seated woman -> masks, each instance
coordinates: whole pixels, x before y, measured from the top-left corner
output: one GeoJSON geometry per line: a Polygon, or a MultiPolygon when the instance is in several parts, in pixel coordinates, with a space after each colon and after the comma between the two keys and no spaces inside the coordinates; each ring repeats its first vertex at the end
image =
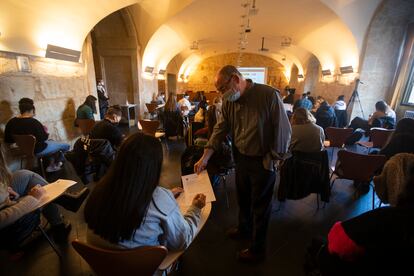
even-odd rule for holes
{"type": "Polygon", "coordinates": [[[174,94],[170,93],[167,101],[164,108],[163,125],[165,133],[167,138],[173,136],[178,136],[183,134],[183,118],[181,117],[181,113],[178,103],[177,105],[176,97],[174,94]]]}
{"type": "Polygon", "coordinates": [[[96,104],[97,98],[92,95],[88,95],[86,98],[84,103],[78,107],[77,111],[76,112],[76,119],[93,119],[94,121],[94,114],[98,113],[97,112],[96,108],[96,104]]]}
{"type": "Polygon", "coordinates": [[[400,195],[396,207],[388,207],[378,208],[360,215],[354,218],[341,222],[335,223],[328,235],[328,244],[321,252],[319,258],[322,275],[355,275],[355,271],[360,275],[376,275],[379,271],[379,275],[413,275],[414,271],[412,264],[412,260],[414,253],[414,230],[414,168],[412,167],[409,171],[410,176],[404,188],[404,191],[400,195]],[[383,274],[385,271],[393,273],[383,274]],[[398,273],[397,271],[404,271],[404,273],[398,273]]]}
{"type": "Polygon", "coordinates": [[[206,101],[201,101],[198,106],[198,110],[194,118],[194,122],[202,123],[204,126],[206,119],[206,117],[208,106],[206,101]]]}
{"type": "Polygon", "coordinates": [[[20,115],[8,121],[5,128],[5,137],[4,139],[6,143],[15,143],[14,135],[32,135],[36,138],[36,142],[34,152],[37,156],[50,156],[50,163],[46,170],[46,171],[50,172],[59,170],[62,164],[55,159],[52,155],[60,151],[65,152],[69,150],[70,146],[69,144],[48,140],[49,135],[45,126],[42,125],[39,121],[34,118],[35,114],[35,108],[33,100],[28,98],[22,98],[19,102],[20,115]]]}
{"type": "Polygon", "coordinates": [[[293,114],[292,119],[292,134],[291,138],[290,151],[311,152],[318,152],[324,150],[324,142],[325,138],[324,131],[321,127],[315,124],[315,120],[308,110],[304,108],[297,108],[293,114]]]}
{"type": "Polygon", "coordinates": [[[391,137],[385,146],[380,150],[380,154],[385,155],[389,160],[393,156],[399,153],[414,153],[414,119],[408,118],[404,118],[397,122],[396,128],[391,137]]]}
{"type": "Polygon", "coordinates": [[[341,96],[338,96],[337,100],[334,105],[334,108],[337,119],[337,127],[342,128],[346,127],[348,119],[346,108],[345,97],[344,95],[339,95],[341,96]]]}
{"type": "Polygon", "coordinates": [[[319,107],[316,112],[315,116],[316,120],[316,124],[323,128],[324,130],[328,127],[336,127],[337,124],[335,112],[333,108],[329,105],[327,101],[322,101],[324,102],[321,102],[319,107]]]}
{"type": "MultiPolygon", "coordinates": [[[[42,177],[37,174],[27,170],[20,170],[13,173],[9,172],[2,152],[0,150],[0,244],[11,250],[17,250],[21,244],[33,231],[40,224],[40,213],[35,211],[31,211],[38,203],[40,199],[44,194],[44,186],[48,184],[42,177]]],[[[50,203],[41,210],[43,214],[51,225],[54,239],[59,242],[65,241],[71,229],[71,225],[63,221],[62,216],[55,204],[50,203]]]]}
{"type": "Polygon", "coordinates": [[[139,133],[128,136],[121,146],[117,157],[107,174],[98,182],[87,203],[84,210],[85,220],[88,226],[87,239],[89,243],[108,248],[132,248],[143,246],[165,245],[169,250],[178,250],[185,249],[195,237],[200,219],[201,210],[205,205],[205,196],[201,194],[196,195],[193,200],[192,205],[183,216],[174,197],[173,192],[158,185],[161,171],[163,156],[161,143],[156,138],[139,133]]]}

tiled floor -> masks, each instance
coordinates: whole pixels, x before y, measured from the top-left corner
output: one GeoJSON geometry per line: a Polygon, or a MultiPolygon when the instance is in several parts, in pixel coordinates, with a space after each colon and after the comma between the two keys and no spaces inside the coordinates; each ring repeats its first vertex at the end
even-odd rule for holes
{"type": "MultiPolygon", "coordinates": [[[[234,177],[229,176],[227,188],[231,207],[227,208],[223,186],[217,187],[217,201],[213,206],[211,215],[204,228],[183,256],[178,271],[172,275],[304,275],[303,268],[305,249],[314,236],[325,236],[334,222],[355,216],[370,209],[372,192],[361,196],[355,196],[355,189],[350,181],[339,181],[335,184],[332,194],[330,203],[323,209],[316,210],[316,197],[312,195],[304,199],[295,201],[288,201],[281,205],[275,198],[268,238],[268,257],[265,262],[258,265],[250,265],[240,264],[235,258],[237,250],[247,245],[227,239],[224,231],[237,223],[237,205],[235,196],[234,177]]],[[[27,248],[25,256],[17,261],[11,261],[6,252],[0,250],[0,275],[90,275],[91,271],[88,266],[77,254],[69,244],[59,246],[64,258],[60,261],[46,241],[40,238],[27,248]]],[[[165,158],[161,181],[164,186],[171,187],[177,185],[180,181],[180,157],[185,147],[182,141],[172,141],[168,141],[168,152],[165,147],[165,158]]],[[[76,213],[64,212],[65,217],[71,221],[73,228],[70,236],[70,240],[76,239],[85,240],[86,226],[83,219],[83,208],[76,213]]]]}

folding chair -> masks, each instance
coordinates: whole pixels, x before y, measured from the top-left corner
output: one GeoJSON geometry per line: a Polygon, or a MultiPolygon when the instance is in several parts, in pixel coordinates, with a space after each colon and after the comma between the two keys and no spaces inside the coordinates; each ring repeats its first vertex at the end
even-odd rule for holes
{"type": "Polygon", "coordinates": [[[394,130],[387,129],[383,128],[371,128],[370,133],[370,140],[372,141],[361,141],[357,142],[357,144],[363,147],[367,148],[367,152],[370,153],[371,148],[378,148],[380,149],[385,146],[394,130]]]}
{"type": "Polygon", "coordinates": [[[336,148],[344,148],[345,143],[347,139],[351,136],[354,130],[350,128],[345,128],[327,127],[325,130],[326,135],[328,140],[329,140],[329,148],[332,148],[331,153],[331,157],[330,159],[332,163],[334,155],[335,149],[336,148]]]}
{"type": "Polygon", "coordinates": [[[44,177],[46,176],[44,167],[43,158],[44,157],[37,157],[34,151],[36,142],[36,137],[32,135],[13,135],[13,137],[18,147],[22,153],[21,160],[21,168],[23,168],[23,159],[26,158],[27,160],[26,168],[29,170],[32,170],[34,165],[34,160],[37,158],[41,171],[42,176],[44,177]]]}

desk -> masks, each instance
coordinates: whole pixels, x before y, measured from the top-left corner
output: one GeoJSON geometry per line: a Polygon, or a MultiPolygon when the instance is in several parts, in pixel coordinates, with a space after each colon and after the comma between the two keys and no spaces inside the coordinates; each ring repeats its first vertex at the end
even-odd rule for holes
{"type": "MultiPolygon", "coordinates": [[[[186,250],[182,250],[180,251],[173,251],[169,252],[159,267],[159,270],[165,270],[169,268],[185,251],[186,250]]],[[[202,209],[201,214],[199,225],[198,225],[196,237],[200,231],[204,226],[210,214],[211,210],[211,201],[210,203],[206,203],[205,207],[202,209]]],[[[184,214],[189,207],[184,205],[184,200],[183,196],[179,196],[181,197],[177,198],[177,202],[179,206],[182,213],[184,214]]]]}
{"type": "Polygon", "coordinates": [[[135,125],[136,117],[136,111],[135,109],[137,105],[135,104],[129,104],[125,105],[120,105],[122,112],[122,118],[121,123],[128,124],[128,127],[131,127],[135,125]]]}

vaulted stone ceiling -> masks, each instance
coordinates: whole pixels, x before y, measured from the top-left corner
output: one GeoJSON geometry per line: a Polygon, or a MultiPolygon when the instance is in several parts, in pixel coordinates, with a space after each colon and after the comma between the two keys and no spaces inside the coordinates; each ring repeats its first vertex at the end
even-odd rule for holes
{"type": "Polygon", "coordinates": [[[340,66],[352,65],[357,70],[365,34],[372,17],[381,0],[204,0],[114,0],[108,1],[90,0],[86,1],[76,0],[1,0],[0,5],[0,50],[43,56],[47,43],[77,50],[81,50],[85,38],[90,31],[102,18],[115,11],[128,6],[134,18],[143,57],[143,67],[148,66],[163,70],[174,57],[179,56],[183,62],[180,71],[189,71],[201,60],[210,56],[230,52],[238,52],[240,37],[244,41],[243,52],[264,54],[280,62],[288,69],[294,64],[303,73],[309,58],[315,56],[319,61],[323,69],[335,70],[340,66]],[[266,52],[258,51],[264,36],[266,52]],[[256,15],[249,13],[254,3],[258,11],[256,15]],[[195,40],[199,50],[189,50],[195,40]],[[290,41],[290,46],[280,46],[285,41],[290,41]],[[251,32],[244,33],[247,26],[251,28],[251,32]]]}

